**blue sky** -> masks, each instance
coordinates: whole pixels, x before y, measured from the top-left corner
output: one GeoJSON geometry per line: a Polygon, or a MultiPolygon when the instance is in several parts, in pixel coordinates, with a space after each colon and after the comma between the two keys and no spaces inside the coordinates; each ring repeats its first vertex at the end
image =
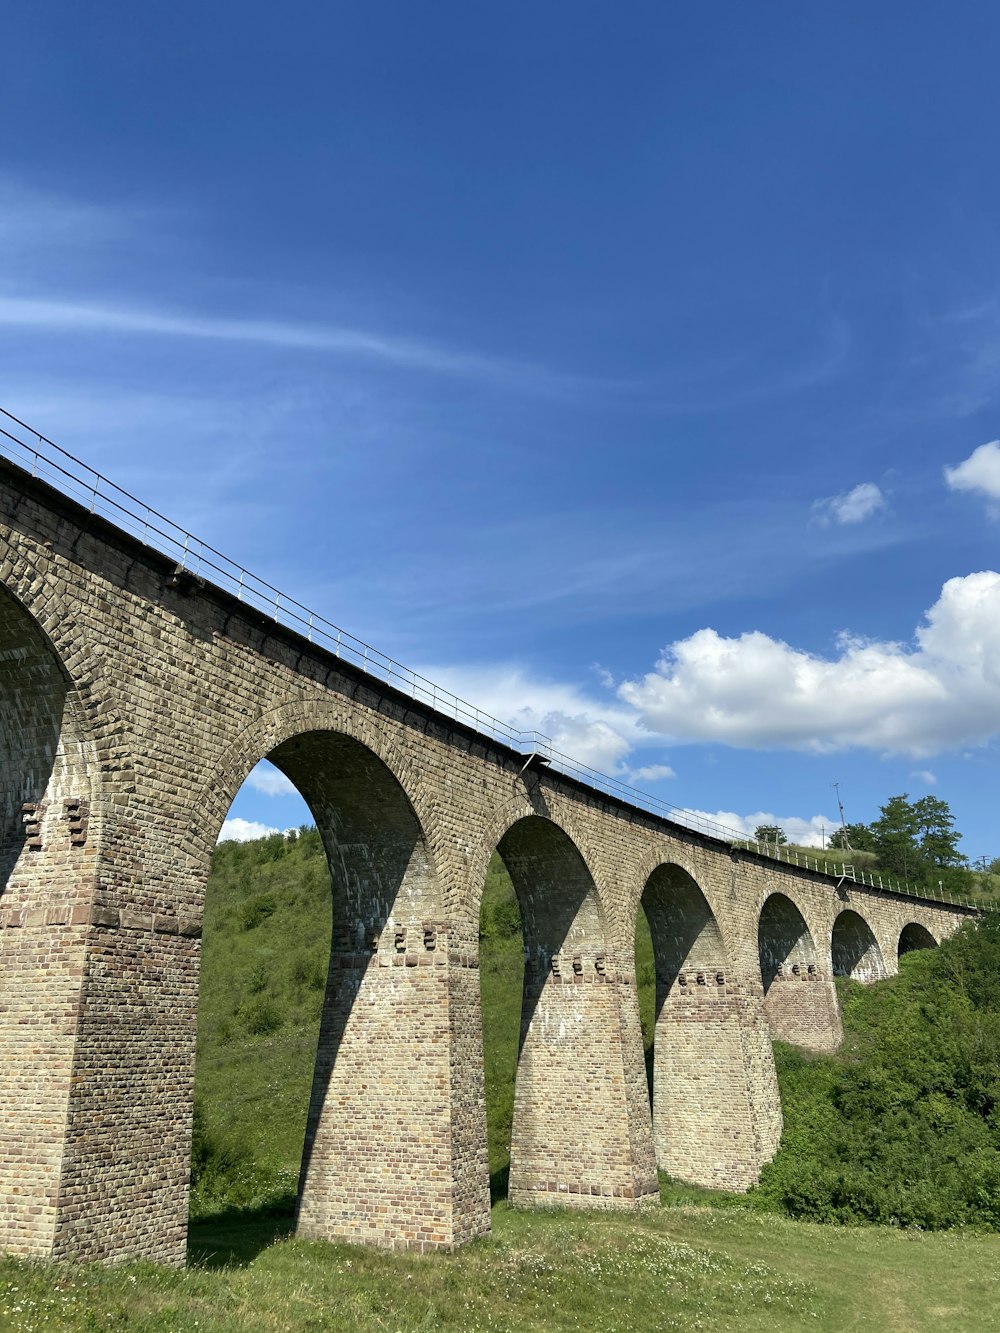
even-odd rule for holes
{"type": "MultiPolygon", "coordinates": [[[[751,826],[768,816],[813,839],[836,819],[835,781],[851,820],[870,820],[889,794],[934,792],[951,802],[969,855],[1000,855],[996,816],[1000,675],[1000,176],[997,172],[999,13],[989,4],[567,4],[124,5],[7,4],[0,165],[0,404],[297,599],[498,714],[553,735],[561,747],[674,803],[751,826]]],[[[305,817],[266,769],[239,796],[233,817],[282,828],[305,817]]]]}

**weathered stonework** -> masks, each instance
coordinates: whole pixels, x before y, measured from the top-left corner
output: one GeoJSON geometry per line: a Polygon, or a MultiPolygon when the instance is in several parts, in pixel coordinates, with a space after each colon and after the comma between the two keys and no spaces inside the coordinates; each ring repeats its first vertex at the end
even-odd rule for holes
{"type": "Polygon", "coordinates": [[[184,1262],[201,918],[211,850],[236,791],[258,760],[268,756],[303,792],[324,840],[332,874],[333,944],[300,1186],[299,1233],[419,1249],[452,1246],[489,1229],[489,1204],[478,961],[479,906],[489,857],[498,848],[512,874],[525,927],[526,964],[510,1187],[514,1202],[629,1208],[656,1197],[656,1165],[692,1181],[745,1189],[775,1150],[782,1124],[769,1037],[829,1050],[841,1035],[832,978],[838,969],[869,979],[895,970],[899,950],[942,939],[967,915],[955,908],[855,886],[752,855],[621,803],[557,773],[525,769],[523,756],[410,700],[212,587],[177,577],[170,561],[10,465],[0,470],[0,1250],[63,1258],[184,1262]],[[658,975],[653,1109],[647,1094],[635,983],[634,926],[641,902],[651,926],[658,975]]]}

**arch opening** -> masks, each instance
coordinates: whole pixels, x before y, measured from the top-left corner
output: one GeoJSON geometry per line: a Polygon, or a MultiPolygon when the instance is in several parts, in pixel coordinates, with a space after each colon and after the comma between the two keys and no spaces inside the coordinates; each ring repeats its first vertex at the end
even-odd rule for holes
{"type": "Polygon", "coordinates": [[[766,996],[774,983],[792,977],[815,976],[817,972],[815,946],[806,921],[797,907],[786,895],[775,893],[768,898],[761,912],[758,927],[758,950],[763,988],[766,996]]]}
{"type": "Polygon", "coordinates": [[[831,942],[831,961],[834,975],[848,977],[866,984],[882,979],[887,975],[880,948],[871,927],[859,914],[850,909],[845,909],[837,917],[833,926],[831,942]]]}
{"type": "MultiPolygon", "coordinates": [[[[616,962],[594,881],[577,846],[557,824],[541,816],[527,816],[515,822],[500,839],[496,851],[509,876],[522,929],[523,969],[512,1104],[508,1195],[513,1203],[617,1207],[629,1206],[656,1187],[652,1178],[638,1182],[631,1143],[621,1021],[616,988],[616,962]]],[[[482,992],[484,1030],[492,1023],[485,977],[482,992]]]]}
{"type": "Polygon", "coordinates": [[[938,942],[927,928],[917,922],[911,922],[903,927],[899,939],[897,949],[897,957],[901,958],[906,954],[917,950],[932,949],[938,947],[938,942]]]}
{"type": "Polygon", "coordinates": [[[762,1158],[759,1131],[752,1112],[748,1083],[748,1063],[757,1059],[765,1069],[771,1053],[765,1034],[751,1032],[741,1018],[741,994],[716,917],[702,889],[688,872],[675,864],[662,864],[648,878],[639,904],[651,936],[655,985],[651,1108],[657,1166],[672,1176],[712,1188],[745,1189],[756,1179],[762,1158]]]}
{"type": "Polygon", "coordinates": [[[523,924],[517,894],[500,854],[495,852],[489,863],[480,907],[479,928],[479,972],[483,1038],[483,1056],[491,1198],[494,1202],[508,1196],[510,1159],[516,1077],[520,1048],[525,965],[523,924]]]}
{"type": "Polygon", "coordinates": [[[241,867],[227,889],[233,910],[208,901],[198,1049],[229,1047],[230,1078],[213,1080],[210,1065],[198,1072],[199,1105],[209,1131],[226,1122],[262,1155],[266,1174],[283,1186],[286,1207],[294,1203],[297,1234],[387,1245],[407,1244],[418,1234],[424,1247],[451,1244],[454,1238],[447,1106],[450,1094],[447,995],[442,989],[448,940],[436,870],[421,824],[402,785],[386,763],[360,741],[338,731],[308,731],[282,741],[265,756],[304,801],[314,823],[291,838],[275,835],[259,843],[249,866],[244,853],[216,851],[216,861],[241,867]],[[238,1092],[242,1076],[259,1085],[259,1119],[238,1092]],[[241,959],[242,992],[225,992],[226,974],[241,959]],[[275,1098],[275,1066],[263,1064],[277,1052],[282,1072],[275,1098]],[[287,1076],[296,1070],[294,1092],[287,1076]]]}

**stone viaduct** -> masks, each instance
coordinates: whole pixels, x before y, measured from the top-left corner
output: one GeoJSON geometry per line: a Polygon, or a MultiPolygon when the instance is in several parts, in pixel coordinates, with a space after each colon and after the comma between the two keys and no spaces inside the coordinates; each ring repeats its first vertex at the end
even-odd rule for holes
{"type": "Polygon", "coordinates": [[[630,1208],[657,1197],[657,1165],[681,1179],[742,1190],[775,1151],[782,1123],[770,1038],[829,1050],[841,1036],[834,974],[870,980],[895,971],[900,951],[940,941],[971,913],[777,862],[609,796],[395,689],[189,571],[142,540],[4,458],[0,479],[0,1251],[59,1258],[185,1262],[201,915],[211,852],[231,802],[254,764],[267,756],[304,794],[323,837],[331,869],[333,940],[300,1185],[299,1234],[421,1249],[454,1246],[490,1228],[478,950],[479,907],[489,856],[498,849],[517,889],[524,927],[526,962],[509,1191],[515,1204],[630,1208]],[[648,1096],[634,972],[634,929],[641,902],[655,943],[657,1014],[652,1107],[648,1096]]]}

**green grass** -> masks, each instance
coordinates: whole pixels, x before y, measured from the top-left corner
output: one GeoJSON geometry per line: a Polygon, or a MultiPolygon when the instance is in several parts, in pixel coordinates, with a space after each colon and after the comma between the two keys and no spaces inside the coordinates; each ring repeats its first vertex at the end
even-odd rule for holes
{"type": "Polygon", "coordinates": [[[632,1216],[597,1213],[520,1213],[496,1206],[493,1235],[450,1255],[410,1256],[274,1237],[273,1224],[201,1224],[192,1230],[193,1267],[179,1272],[142,1264],[112,1270],[0,1261],[0,1329],[27,1333],[42,1329],[229,1333],[238,1330],[358,1330],[547,1330],[714,1330],[718,1333],[771,1333],[775,1328],[906,1333],[995,1329],[1000,1283],[1000,1238],[950,1233],[929,1235],[876,1228],[823,1227],[737,1209],[721,1210],[682,1206],[632,1216]],[[237,1260],[226,1267],[213,1266],[226,1255],[237,1260]]]}

